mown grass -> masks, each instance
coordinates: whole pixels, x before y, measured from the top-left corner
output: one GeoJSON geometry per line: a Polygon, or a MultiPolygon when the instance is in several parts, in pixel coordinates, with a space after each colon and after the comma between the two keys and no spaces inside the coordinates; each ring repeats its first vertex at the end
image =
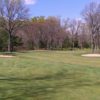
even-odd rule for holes
{"type": "Polygon", "coordinates": [[[81,57],[81,54],[87,53],[88,51],[39,51],[30,51],[28,52],[23,52],[15,53],[16,56],[12,58],[0,58],[0,100],[100,100],[100,58],[91,58],[81,57]]]}

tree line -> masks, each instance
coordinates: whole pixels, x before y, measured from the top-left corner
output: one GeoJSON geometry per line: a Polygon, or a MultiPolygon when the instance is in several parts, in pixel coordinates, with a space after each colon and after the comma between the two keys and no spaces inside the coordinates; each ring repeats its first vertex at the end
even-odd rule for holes
{"type": "Polygon", "coordinates": [[[99,52],[100,46],[100,4],[95,2],[93,2],[89,4],[83,9],[82,14],[82,18],[80,19],[73,19],[67,18],[64,20],[61,19],[61,18],[53,16],[46,17],[44,16],[40,16],[34,17],[30,19],[29,16],[29,10],[28,10],[23,2],[23,0],[1,0],[0,7],[0,50],[4,51],[8,50],[10,52],[16,50],[32,50],[37,49],[56,50],[61,50],[65,49],[73,50],[77,48],[81,49],[86,48],[92,48],[92,51],[95,52],[99,52]]]}
{"type": "Polygon", "coordinates": [[[81,48],[79,49],[85,48],[89,48],[90,44],[89,41],[88,37],[89,39],[89,34],[87,34],[88,30],[84,29],[87,26],[79,20],[72,20],[68,19],[63,22],[62,21],[59,17],[50,17],[46,18],[42,16],[40,17],[36,17],[32,18],[32,19],[29,23],[28,21],[28,25],[24,26],[22,30],[18,30],[17,34],[23,36],[20,38],[23,38],[23,44],[24,42],[23,46],[27,48],[28,47],[30,49],[40,49],[55,50],[68,49],[81,48]],[[85,32],[82,31],[87,31],[85,32]],[[23,35],[24,33],[24,37],[23,35]]]}

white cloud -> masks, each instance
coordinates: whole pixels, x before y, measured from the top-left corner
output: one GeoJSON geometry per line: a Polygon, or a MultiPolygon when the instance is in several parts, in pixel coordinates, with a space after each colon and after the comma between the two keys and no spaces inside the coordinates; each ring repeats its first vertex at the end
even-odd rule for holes
{"type": "Polygon", "coordinates": [[[36,4],[37,0],[25,0],[25,4],[29,5],[32,4],[32,5],[36,4]]]}

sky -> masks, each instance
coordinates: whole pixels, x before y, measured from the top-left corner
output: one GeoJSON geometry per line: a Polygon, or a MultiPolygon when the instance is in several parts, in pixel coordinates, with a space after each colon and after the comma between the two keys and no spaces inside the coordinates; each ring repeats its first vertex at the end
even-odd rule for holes
{"type": "Polygon", "coordinates": [[[77,18],[81,18],[81,13],[83,9],[84,9],[86,5],[93,1],[100,2],[100,0],[25,0],[25,3],[28,7],[30,11],[30,15],[31,17],[38,16],[47,16],[45,17],[52,16],[57,16],[65,19],[68,18],[72,18],[70,19],[77,18]]]}

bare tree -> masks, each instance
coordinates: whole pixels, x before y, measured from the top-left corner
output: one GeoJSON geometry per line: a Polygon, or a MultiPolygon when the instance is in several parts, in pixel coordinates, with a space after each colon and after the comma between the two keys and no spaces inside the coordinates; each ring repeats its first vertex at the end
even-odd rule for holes
{"type": "Polygon", "coordinates": [[[63,45],[64,40],[67,36],[66,32],[65,27],[64,28],[61,24],[61,20],[57,17],[49,17],[44,19],[40,17],[36,17],[31,19],[33,20],[28,23],[30,24],[28,24],[22,28],[21,28],[24,32],[27,38],[28,39],[24,39],[29,41],[27,41],[29,47],[31,48],[29,49],[40,49],[38,48],[45,49],[61,49],[63,45]]]}
{"type": "Polygon", "coordinates": [[[8,34],[9,39],[8,40],[8,50],[9,52],[13,51],[12,39],[12,35],[13,36],[16,29],[19,28],[27,17],[28,13],[28,11],[25,6],[23,2],[23,0],[0,0],[0,27],[6,30],[8,34]]]}
{"type": "Polygon", "coordinates": [[[80,49],[87,48],[91,47],[90,46],[90,44],[91,40],[90,42],[91,38],[90,33],[88,27],[86,23],[82,22],[80,26],[79,33],[79,37],[78,35],[79,39],[79,45],[80,49]]]}
{"type": "Polygon", "coordinates": [[[93,53],[98,51],[100,48],[100,3],[97,3],[93,2],[91,3],[87,6],[85,8],[83,11],[83,15],[86,22],[88,26],[89,30],[91,34],[91,46],[92,44],[91,48],[92,46],[92,51],[93,53]]]}
{"type": "Polygon", "coordinates": [[[75,46],[75,42],[78,46],[78,35],[79,31],[78,33],[80,26],[81,23],[80,20],[71,20],[69,24],[69,28],[71,35],[72,47],[73,50],[75,46]]]}

